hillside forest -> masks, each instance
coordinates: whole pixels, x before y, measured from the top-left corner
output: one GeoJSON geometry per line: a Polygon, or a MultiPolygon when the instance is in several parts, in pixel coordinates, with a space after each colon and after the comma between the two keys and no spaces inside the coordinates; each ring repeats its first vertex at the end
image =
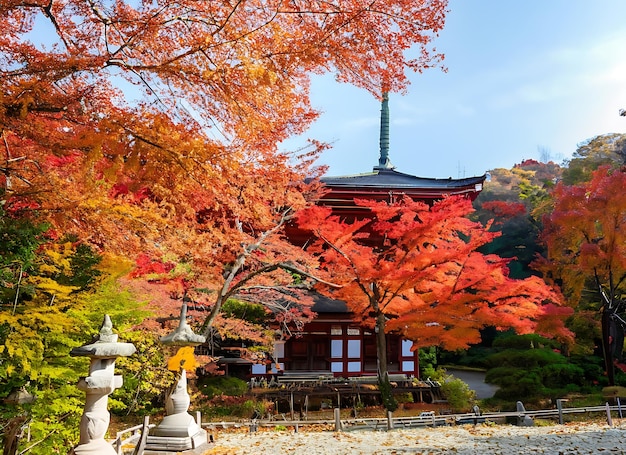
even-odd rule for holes
{"type": "Polygon", "coordinates": [[[626,205],[626,136],[605,133],[583,141],[568,162],[525,160],[511,169],[493,169],[479,199],[448,198],[430,206],[407,199],[380,205],[355,200],[373,213],[370,219],[350,223],[315,205],[324,191],[320,179],[326,171],[315,159],[330,146],[311,139],[306,148],[285,153],[278,145],[288,137],[305,132],[318,115],[308,99],[311,75],[329,73],[380,98],[387,92],[401,93],[409,87],[405,71],[441,70],[443,57],[430,44],[445,24],[447,1],[393,0],[373,10],[358,0],[340,0],[330,11],[313,2],[196,2],[192,1],[120,2],[66,0],[61,2],[3,2],[0,6],[0,257],[0,428],[20,454],[66,453],[76,442],[85,397],[75,384],[88,370],[88,359],[69,356],[71,349],[91,341],[107,313],[122,341],[134,343],[138,353],[115,363],[125,382],[108,400],[113,415],[129,419],[163,412],[164,398],[182,364],[198,379],[222,376],[213,347],[226,340],[238,343],[244,356],[253,361],[271,356],[274,340],[294,337],[313,316],[311,291],[346,300],[359,323],[378,328],[377,350],[384,357],[385,332],[400,333],[424,353],[424,368],[436,365],[438,356],[487,368],[504,395],[513,382],[518,393],[555,395],[626,383],[623,372],[626,205]],[[177,325],[183,300],[188,304],[188,324],[210,341],[200,356],[164,347],[158,340],[177,325]],[[306,248],[292,243],[286,232],[295,226],[311,234],[306,248]],[[521,375],[513,360],[533,375],[521,375]]]}

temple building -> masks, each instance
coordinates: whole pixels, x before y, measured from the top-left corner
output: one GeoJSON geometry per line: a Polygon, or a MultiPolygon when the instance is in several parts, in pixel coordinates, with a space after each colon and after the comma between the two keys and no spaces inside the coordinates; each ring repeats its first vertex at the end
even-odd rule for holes
{"type": "MultiPolygon", "coordinates": [[[[287,374],[300,372],[325,373],[343,377],[375,375],[377,371],[376,341],[373,330],[359,326],[353,319],[345,302],[318,296],[312,309],[318,316],[303,328],[299,336],[275,343],[274,362],[271,366],[253,364],[251,372],[253,376],[271,373],[287,374]]],[[[460,179],[443,179],[419,177],[397,171],[391,163],[389,155],[389,112],[388,97],[386,93],[382,100],[380,130],[380,154],[378,162],[369,173],[334,177],[325,177],[321,179],[328,191],[318,203],[331,207],[334,213],[348,219],[368,217],[368,210],[354,205],[354,198],[391,202],[404,195],[431,204],[449,195],[465,195],[472,200],[478,196],[486,179],[485,175],[460,179]]],[[[400,374],[419,377],[418,352],[411,350],[412,342],[390,333],[387,340],[388,352],[388,370],[390,374],[400,374]]],[[[298,232],[290,232],[294,243],[303,244],[307,239],[298,232]]]]}

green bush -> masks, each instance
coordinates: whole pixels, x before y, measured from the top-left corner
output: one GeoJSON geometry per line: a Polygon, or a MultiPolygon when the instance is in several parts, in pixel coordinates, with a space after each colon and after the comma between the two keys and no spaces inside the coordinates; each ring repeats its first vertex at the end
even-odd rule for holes
{"type": "Polygon", "coordinates": [[[494,348],[523,350],[548,348],[552,349],[560,347],[554,340],[548,339],[536,334],[515,335],[507,333],[495,338],[492,345],[494,348]]]}
{"type": "Polygon", "coordinates": [[[398,403],[414,403],[413,394],[408,392],[406,393],[402,393],[393,395],[398,403]]]}
{"type": "Polygon", "coordinates": [[[571,356],[569,362],[579,367],[582,371],[583,377],[588,381],[596,381],[603,377],[604,369],[604,362],[602,358],[598,356],[571,356]]]}
{"type": "Polygon", "coordinates": [[[198,381],[198,389],[209,400],[221,395],[239,397],[247,393],[248,387],[246,381],[234,377],[218,376],[201,377],[198,381]]]}
{"type": "Polygon", "coordinates": [[[543,387],[541,379],[541,375],[534,370],[528,371],[505,369],[507,368],[499,368],[488,371],[486,381],[501,387],[496,391],[494,397],[502,400],[511,401],[525,400],[537,397],[543,392],[543,387]]]}
{"type": "Polygon", "coordinates": [[[424,369],[422,377],[431,379],[431,380],[440,382],[444,382],[449,376],[444,368],[438,368],[428,367],[424,369]]]}
{"type": "Polygon", "coordinates": [[[393,394],[392,387],[389,380],[379,380],[379,389],[381,396],[382,403],[385,409],[392,412],[398,408],[398,403],[393,394]]]}
{"type": "Polygon", "coordinates": [[[506,350],[493,354],[485,359],[485,363],[490,367],[486,375],[485,381],[499,386],[499,390],[495,393],[495,398],[502,400],[513,402],[520,400],[529,401],[538,400],[542,398],[558,398],[573,393],[581,391],[583,387],[589,385],[594,377],[600,372],[597,365],[582,367],[583,363],[575,363],[544,344],[538,336],[524,335],[526,336],[509,336],[499,340],[500,346],[511,346],[506,350]],[[534,348],[515,349],[514,346],[528,346],[528,340],[533,341],[534,348]]]}
{"type": "Polygon", "coordinates": [[[505,388],[514,387],[525,374],[525,371],[514,367],[502,366],[504,367],[496,367],[488,370],[485,377],[485,382],[499,386],[501,388],[505,388]]]}
{"type": "Polygon", "coordinates": [[[427,368],[436,368],[437,362],[437,347],[426,347],[418,349],[419,361],[419,365],[422,377],[424,374],[424,370],[427,368]]]}
{"type": "Polygon", "coordinates": [[[473,346],[464,353],[464,355],[458,356],[458,360],[453,364],[460,366],[466,367],[479,368],[484,369],[486,366],[484,360],[490,355],[494,353],[494,349],[491,347],[482,346],[473,346]]]}
{"type": "Polygon", "coordinates": [[[558,363],[567,363],[567,359],[560,354],[549,349],[531,349],[522,351],[514,349],[506,349],[508,350],[493,354],[484,361],[490,368],[504,366],[526,369],[538,368],[548,365],[558,363]]]}
{"type": "Polygon", "coordinates": [[[211,399],[206,405],[201,407],[202,414],[211,420],[213,418],[238,417],[249,419],[254,417],[265,416],[271,409],[273,405],[270,401],[258,401],[244,397],[238,397],[219,395],[211,399]]]}
{"type": "Polygon", "coordinates": [[[475,404],[476,398],[475,391],[471,390],[467,384],[461,380],[451,375],[447,374],[446,370],[442,368],[432,369],[434,368],[427,368],[423,371],[425,376],[441,384],[441,391],[448,402],[453,411],[468,411],[475,404]]]}
{"type": "Polygon", "coordinates": [[[469,411],[475,403],[476,399],[475,392],[469,388],[468,384],[457,378],[450,376],[441,384],[441,391],[453,411],[460,412],[469,411]]]}
{"type": "Polygon", "coordinates": [[[543,378],[543,385],[548,388],[557,388],[569,385],[583,385],[584,373],[582,368],[572,364],[554,364],[550,365],[546,365],[541,371],[543,378]]]}

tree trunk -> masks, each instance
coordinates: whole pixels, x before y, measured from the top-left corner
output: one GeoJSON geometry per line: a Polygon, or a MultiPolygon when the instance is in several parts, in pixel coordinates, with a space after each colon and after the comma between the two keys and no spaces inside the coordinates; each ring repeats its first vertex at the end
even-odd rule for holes
{"type": "Polygon", "coordinates": [[[3,450],[3,455],[15,455],[17,452],[19,440],[19,434],[20,434],[22,425],[26,422],[26,416],[18,416],[11,419],[8,423],[5,428],[3,440],[4,449],[3,450]]]}
{"type": "Polygon", "coordinates": [[[602,343],[604,362],[609,386],[615,386],[614,364],[613,362],[614,340],[615,337],[611,337],[611,319],[612,311],[605,308],[602,313],[601,321],[602,343]]]}
{"type": "Polygon", "coordinates": [[[385,318],[383,313],[380,311],[376,318],[376,325],[375,330],[376,334],[377,356],[377,371],[379,380],[386,379],[388,375],[387,348],[386,344],[385,323],[385,318]]]}
{"type": "Polygon", "coordinates": [[[378,311],[376,317],[376,324],[375,328],[376,336],[378,371],[378,379],[379,389],[383,405],[388,411],[395,411],[398,405],[392,392],[392,388],[389,380],[388,373],[387,348],[385,329],[385,315],[380,311],[378,311]]]}

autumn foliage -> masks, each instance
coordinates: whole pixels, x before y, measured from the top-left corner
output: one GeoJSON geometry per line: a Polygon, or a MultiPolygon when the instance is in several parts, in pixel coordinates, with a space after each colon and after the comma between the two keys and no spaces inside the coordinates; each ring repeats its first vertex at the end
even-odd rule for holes
{"type": "Polygon", "coordinates": [[[593,173],[593,178],[589,182],[570,186],[562,184],[558,185],[554,192],[554,209],[544,220],[543,238],[548,248],[547,263],[542,264],[550,267],[547,270],[555,277],[562,279],[567,293],[573,303],[577,303],[589,277],[595,279],[597,287],[604,289],[609,299],[618,299],[622,292],[626,278],[626,231],[624,227],[624,217],[626,213],[626,196],[623,190],[626,186],[626,173],[606,167],[602,167],[593,173]]]}
{"type": "MultiPolygon", "coordinates": [[[[287,283],[289,278],[273,267],[289,259],[298,268],[306,261],[280,237],[282,226],[294,212],[315,200],[316,186],[303,183],[324,171],[313,166],[316,154],[326,146],[313,141],[308,153],[283,153],[277,145],[292,134],[302,133],[318,115],[308,97],[311,75],[334,71],[338,80],[362,87],[378,97],[383,89],[396,92],[407,88],[406,68],[418,71],[440,65],[443,57],[429,45],[444,24],[446,0],[420,2],[401,0],[368,5],[356,0],[335,2],[273,1],[220,2],[166,1],[155,3],[80,1],[4,3],[0,8],[3,30],[0,35],[1,67],[0,126],[3,154],[0,200],[9,211],[48,220],[62,233],[72,233],[100,250],[143,261],[177,264],[161,282],[170,282],[174,298],[190,288],[210,289],[218,297],[206,324],[211,325],[222,303],[247,274],[257,277],[267,272],[287,283]],[[410,47],[413,59],[404,54],[410,47]]],[[[269,284],[258,277],[256,283],[245,280],[246,290],[269,284]]]]}
{"type": "MultiPolygon", "coordinates": [[[[339,81],[355,84],[378,97],[383,90],[403,91],[408,85],[405,69],[421,70],[441,64],[442,56],[429,45],[444,24],[447,2],[399,0],[369,3],[353,0],[333,2],[290,1],[200,2],[192,0],[148,2],[83,0],[0,2],[0,204],[3,222],[15,220],[48,232],[50,240],[73,238],[72,248],[84,245],[121,270],[130,262],[137,264],[130,279],[118,280],[153,311],[156,319],[144,320],[143,344],[152,348],[145,335],[170,321],[185,294],[193,301],[192,317],[208,331],[218,324],[223,336],[273,337],[219,312],[229,299],[264,304],[286,333],[310,316],[304,291],[310,284],[317,262],[287,241],[282,229],[296,211],[309,206],[318,196],[316,156],[326,145],[311,141],[309,148],[293,153],[279,149],[280,142],[304,131],[318,115],[309,100],[310,76],[333,71],[339,81]]],[[[99,313],[113,308],[88,298],[85,307],[76,308],[75,287],[53,280],[67,271],[64,247],[36,242],[14,261],[2,262],[2,290],[16,299],[3,300],[0,339],[11,342],[0,352],[2,379],[13,380],[1,392],[6,394],[32,380],[33,389],[52,391],[56,382],[67,387],[66,375],[37,383],[35,370],[85,334],[84,318],[72,315],[99,313]],[[59,349],[48,350],[35,326],[38,314],[55,337],[63,335],[59,349]],[[21,337],[17,323],[27,313],[34,317],[25,323],[33,345],[8,352],[21,337]],[[30,302],[20,297],[25,286],[37,295],[30,302]],[[41,270],[28,266],[41,254],[41,270]],[[32,356],[38,365],[19,364],[32,356]]],[[[48,453],[59,441],[43,434],[32,452],[48,453]]],[[[77,413],[62,406],[58,413],[44,412],[46,422],[77,413]]],[[[107,289],[107,299],[126,294],[114,287],[107,289]]],[[[149,378],[141,368],[133,365],[137,377],[149,378]]],[[[31,424],[34,439],[46,432],[37,432],[31,424]]]]}
{"type": "Polygon", "coordinates": [[[590,291],[597,308],[601,309],[604,354],[609,381],[613,382],[613,360],[621,360],[623,346],[616,346],[611,332],[617,328],[623,333],[624,328],[618,317],[624,310],[623,296],[626,289],[626,231],[624,224],[626,213],[626,174],[621,170],[603,166],[594,171],[589,182],[572,185],[559,184],[554,191],[554,208],[545,218],[542,238],[547,248],[547,256],[536,261],[536,266],[550,278],[562,284],[565,293],[572,307],[581,304],[584,290],[590,291]]]}
{"type": "MultiPolygon", "coordinates": [[[[229,201],[229,183],[240,179],[243,168],[255,168],[257,173],[277,171],[289,165],[277,151],[277,144],[293,134],[303,132],[318,115],[310,105],[308,94],[311,74],[335,71],[338,79],[367,89],[378,96],[384,90],[402,90],[407,87],[406,67],[419,71],[440,64],[442,56],[429,47],[429,42],[444,25],[446,0],[419,2],[400,0],[369,5],[356,0],[335,2],[273,1],[220,2],[166,1],[155,3],[80,1],[4,3],[0,8],[3,30],[0,36],[1,70],[0,124],[5,158],[3,173],[8,200],[20,196],[42,209],[75,216],[55,217],[66,226],[93,230],[91,242],[115,245],[115,228],[98,224],[112,224],[147,237],[159,217],[151,217],[136,207],[148,197],[155,204],[149,210],[178,220],[204,210],[229,201]],[[210,194],[198,194],[185,183],[195,183],[210,194]],[[409,47],[415,51],[415,59],[404,56],[409,47]],[[179,204],[192,196],[197,205],[179,204]]],[[[138,246],[126,241],[120,247],[138,246]]]]}
{"type": "MultiPolygon", "coordinates": [[[[318,207],[310,209],[299,215],[298,220],[302,229],[308,229],[316,240],[307,250],[319,256],[324,267],[343,287],[332,292],[333,297],[345,300],[358,318],[370,326],[384,320],[384,330],[398,332],[419,346],[440,346],[446,349],[461,349],[480,341],[480,329],[492,325],[500,329],[513,328],[522,333],[531,332],[545,315],[551,314],[560,302],[560,295],[536,276],[517,281],[508,276],[507,260],[496,256],[477,252],[477,248],[491,241],[497,234],[490,232],[479,223],[468,220],[467,215],[472,212],[471,203],[464,198],[448,197],[431,207],[407,198],[394,204],[357,200],[355,204],[371,208],[371,218],[347,222],[332,215],[328,208],[318,207]]],[[[570,335],[561,325],[555,334],[570,335]]]]}

